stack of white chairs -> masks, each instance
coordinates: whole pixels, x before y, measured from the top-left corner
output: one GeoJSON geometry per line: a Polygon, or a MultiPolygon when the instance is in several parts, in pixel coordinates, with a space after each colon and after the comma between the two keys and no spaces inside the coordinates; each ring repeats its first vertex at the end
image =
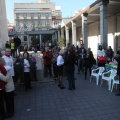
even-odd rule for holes
{"type": "Polygon", "coordinates": [[[108,85],[108,90],[111,90],[111,83],[115,76],[116,76],[117,72],[118,71],[111,69],[113,70],[108,70],[110,71],[105,72],[102,74],[101,85],[102,86],[104,80],[107,81],[108,85]]]}
{"type": "Polygon", "coordinates": [[[96,85],[100,84],[99,83],[99,79],[102,74],[105,70],[105,68],[103,67],[98,67],[97,69],[93,69],[91,74],[90,81],[90,83],[93,77],[96,77],[96,85]]]}

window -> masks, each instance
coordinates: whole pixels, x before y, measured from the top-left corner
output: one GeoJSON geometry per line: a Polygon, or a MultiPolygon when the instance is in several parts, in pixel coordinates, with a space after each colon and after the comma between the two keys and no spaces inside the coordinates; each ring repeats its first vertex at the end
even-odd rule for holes
{"type": "Polygon", "coordinates": [[[34,19],[34,14],[32,13],[31,15],[31,19],[34,19]]]}
{"type": "Polygon", "coordinates": [[[27,17],[27,14],[23,14],[24,19],[28,18],[27,17]]]}
{"type": "Polygon", "coordinates": [[[41,14],[38,14],[38,19],[41,19],[41,14]]]}
{"type": "Polygon", "coordinates": [[[35,25],[35,22],[33,21],[31,21],[31,25],[35,25]]]}
{"type": "Polygon", "coordinates": [[[16,18],[19,19],[19,14],[16,14],[16,18]]]}
{"type": "Polygon", "coordinates": [[[25,26],[27,26],[27,21],[24,21],[23,24],[25,26]]]}
{"type": "Polygon", "coordinates": [[[46,13],[46,19],[50,18],[49,17],[49,14],[46,13]]]}
{"type": "Polygon", "coordinates": [[[42,26],[42,21],[38,21],[38,26],[42,26]]]}
{"type": "Polygon", "coordinates": [[[20,26],[20,22],[18,20],[16,23],[16,26],[20,26]]]}
{"type": "Polygon", "coordinates": [[[45,25],[48,26],[50,25],[49,21],[45,21],[45,25]]]}

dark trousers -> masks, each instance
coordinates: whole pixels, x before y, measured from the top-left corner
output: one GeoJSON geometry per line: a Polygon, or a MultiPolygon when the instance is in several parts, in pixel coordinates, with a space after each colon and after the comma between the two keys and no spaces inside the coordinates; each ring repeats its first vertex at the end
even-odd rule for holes
{"type": "Polygon", "coordinates": [[[23,83],[22,76],[22,71],[21,70],[17,71],[15,68],[15,77],[14,75],[15,82],[18,82],[19,79],[21,83],[22,81],[23,83]]]}
{"type": "Polygon", "coordinates": [[[49,65],[44,65],[44,76],[45,78],[48,74],[48,71],[51,78],[52,77],[51,68],[51,64],[49,65]]]}
{"type": "Polygon", "coordinates": [[[78,58],[78,72],[83,71],[84,71],[84,61],[85,63],[84,59],[80,58],[79,60],[78,58]]]}
{"type": "Polygon", "coordinates": [[[0,117],[3,118],[5,113],[4,98],[5,91],[4,90],[0,90],[0,117]]]}
{"type": "Polygon", "coordinates": [[[36,69],[33,68],[31,72],[31,81],[37,81],[37,76],[36,69]]]}
{"type": "Polygon", "coordinates": [[[5,92],[5,96],[6,110],[9,115],[10,113],[14,114],[14,91],[10,92],[5,92]]]}
{"type": "Polygon", "coordinates": [[[24,82],[25,88],[26,90],[30,88],[31,88],[31,83],[30,72],[24,72],[24,82]]]}
{"type": "Polygon", "coordinates": [[[74,75],[74,71],[72,72],[67,72],[67,76],[69,84],[69,88],[71,89],[75,89],[75,82],[74,75]]]}
{"type": "Polygon", "coordinates": [[[53,63],[53,70],[54,78],[57,78],[58,77],[57,68],[58,70],[57,65],[56,63],[53,63]]]}
{"type": "Polygon", "coordinates": [[[85,80],[87,76],[87,72],[89,68],[89,73],[91,77],[91,67],[85,67],[85,80]]]}
{"type": "Polygon", "coordinates": [[[13,49],[11,49],[11,56],[15,57],[15,50],[13,49]]]}
{"type": "MultiPolygon", "coordinates": [[[[118,83],[117,91],[120,93],[120,84],[119,85],[118,83]]],[[[120,83],[120,75],[118,75],[119,77],[119,83],[120,83]]]]}
{"type": "Polygon", "coordinates": [[[105,67],[105,64],[107,63],[98,63],[98,67],[105,67]]]}

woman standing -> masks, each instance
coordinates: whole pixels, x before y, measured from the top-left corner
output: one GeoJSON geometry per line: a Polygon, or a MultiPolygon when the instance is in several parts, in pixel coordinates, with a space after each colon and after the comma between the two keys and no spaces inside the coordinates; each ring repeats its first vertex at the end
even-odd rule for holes
{"type": "Polygon", "coordinates": [[[90,48],[88,48],[85,58],[85,64],[84,62],[85,70],[85,80],[87,77],[87,72],[89,68],[89,73],[91,76],[91,69],[93,65],[93,61],[94,59],[93,54],[90,48]]]}
{"type": "Polygon", "coordinates": [[[63,57],[64,51],[62,50],[61,49],[57,58],[57,68],[58,76],[58,80],[59,84],[58,82],[58,87],[60,87],[60,89],[65,89],[64,85],[63,84],[63,71],[64,61],[63,57]]]}
{"type": "Polygon", "coordinates": [[[106,61],[105,52],[101,45],[100,45],[97,52],[98,65],[98,67],[102,67],[101,66],[105,67],[106,61]]]}
{"type": "Polygon", "coordinates": [[[7,74],[7,72],[3,65],[5,65],[5,62],[3,58],[0,58],[0,120],[2,120],[6,118],[5,109],[4,102],[5,90],[5,86],[7,83],[7,79],[8,81],[10,74],[10,70],[7,74]]]}
{"type": "Polygon", "coordinates": [[[23,79],[25,87],[26,92],[27,90],[32,88],[31,85],[31,79],[30,75],[31,67],[31,59],[29,57],[29,53],[28,52],[24,52],[23,55],[23,60],[22,58],[21,63],[23,74],[23,79]]]}
{"type": "Polygon", "coordinates": [[[13,59],[11,55],[11,49],[9,48],[7,48],[5,54],[2,58],[4,59],[6,64],[5,65],[6,70],[9,71],[10,71],[12,77],[10,77],[6,85],[5,86],[5,97],[6,109],[7,113],[10,118],[13,117],[14,113],[14,89],[15,89],[13,81],[14,75],[14,74],[13,59]]]}

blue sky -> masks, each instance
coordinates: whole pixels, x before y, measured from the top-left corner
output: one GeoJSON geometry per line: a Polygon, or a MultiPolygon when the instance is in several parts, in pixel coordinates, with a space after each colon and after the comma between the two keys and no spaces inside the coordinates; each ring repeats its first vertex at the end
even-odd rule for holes
{"type": "MultiPolygon", "coordinates": [[[[81,10],[85,7],[87,7],[92,4],[92,3],[96,1],[97,0],[50,0],[51,2],[55,2],[56,7],[57,6],[61,6],[62,10],[62,16],[63,18],[70,17],[71,17],[76,10],[81,10]]],[[[14,15],[13,11],[14,7],[14,3],[33,3],[39,1],[37,0],[6,0],[6,6],[7,18],[11,24],[12,23],[14,22],[14,15]]]]}

